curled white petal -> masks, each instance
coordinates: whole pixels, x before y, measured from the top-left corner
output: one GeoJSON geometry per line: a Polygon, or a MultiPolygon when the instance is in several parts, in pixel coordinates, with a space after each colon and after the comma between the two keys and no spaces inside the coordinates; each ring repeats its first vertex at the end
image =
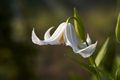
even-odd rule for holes
{"type": "Polygon", "coordinates": [[[86,38],[87,43],[86,42],[82,43],[79,43],[79,47],[82,48],[88,47],[86,46],[88,45],[86,44],[91,45],[92,42],[91,41],[89,34],[87,34],[87,40],[86,38]]]}
{"type": "Polygon", "coordinates": [[[78,47],[77,49],[79,43],[78,40],[78,38],[77,38],[75,30],[72,24],[70,23],[68,23],[68,25],[65,31],[65,39],[66,45],[72,47],[73,49],[73,51],[77,51],[78,47]]]}
{"type": "Polygon", "coordinates": [[[32,35],[31,39],[32,37],[32,42],[35,44],[42,45],[46,45],[45,42],[40,40],[36,35],[34,31],[34,27],[33,29],[32,31],[32,35]]]}
{"type": "Polygon", "coordinates": [[[92,55],[95,50],[97,43],[97,42],[93,44],[91,44],[91,40],[89,36],[89,34],[87,34],[87,38],[86,41],[87,41],[89,46],[88,47],[84,41],[84,43],[80,43],[80,42],[77,36],[76,35],[75,29],[74,29],[73,25],[69,23],[65,31],[65,38],[66,42],[65,40],[67,46],[73,47],[72,48],[75,53],[79,53],[82,57],[86,58],[92,55]]]}
{"type": "Polygon", "coordinates": [[[49,28],[46,32],[44,36],[44,40],[40,40],[36,35],[34,31],[34,30],[33,28],[32,35],[32,42],[39,45],[45,45],[49,44],[52,45],[56,45],[60,44],[64,42],[64,38],[62,37],[64,37],[64,33],[67,26],[67,24],[68,23],[64,22],[63,23],[62,22],[51,36],[50,37],[50,32],[53,27],[49,28]]]}
{"type": "Polygon", "coordinates": [[[64,22],[60,24],[53,34],[53,36],[52,34],[50,38],[45,40],[45,42],[49,43],[47,44],[55,45],[63,43],[62,41],[61,43],[62,39],[61,41],[62,37],[63,39],[65,28],[66,30],[67,24],[68,23],[64,22]]]}
{"type": "Polygon", "coordinates": [[[53,28],[52,26],[51,28],[50,28],[45,32],[44,39],[45,40],[49,39],[51,37],[50,32],[53,28]]]}
{"type": "Polygon", "coordinates": [[[89,46],[90,45],[91,45],[92,42],[90,38],[89,34],[87,34],[87,39],[86,40],[89,46]]]}
{"type": "Polygon", "coordinates": [[[67,24],[68,23],[65,22],[61,23],[55,31],[50,38],[50,39],[57,38],[64,32],[67,26],[67,24]]]}
{"type": "Polygon", "coordinates": [[[96,40],[96,43],[92,44],[85,48],[81,49],[75,53],[79,53],[82,57],[86,58],[91,56],[95,50],[96,48],[97,42],[96,40]]]}

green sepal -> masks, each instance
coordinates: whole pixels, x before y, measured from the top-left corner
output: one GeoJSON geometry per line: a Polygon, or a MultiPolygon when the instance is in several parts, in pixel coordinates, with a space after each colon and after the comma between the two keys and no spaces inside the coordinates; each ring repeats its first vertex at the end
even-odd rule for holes
{"type": "Polygon", "coordinates": [[[117,41],[120,43],[120,13],[119,13],[116,26],[115,32],[117,41]]]}
{"type": "Polygon", "coordinates": [[[74,7],[74,18],[77,18],[75,19],[74,20],[74,24],[76,32],[79,38],[80,38],[80,42],[85,42],[86,40],[86,36],[84,27],[79,15],[76,9],[74,7]]]}
{"type": "Polygon", "coordinates": [[[104,43],[97,55],[95,59],[96,66],[99,66],[105,56],[106,53],[108,48],[109,38],[107,38],[107,39],[104,43]]]}

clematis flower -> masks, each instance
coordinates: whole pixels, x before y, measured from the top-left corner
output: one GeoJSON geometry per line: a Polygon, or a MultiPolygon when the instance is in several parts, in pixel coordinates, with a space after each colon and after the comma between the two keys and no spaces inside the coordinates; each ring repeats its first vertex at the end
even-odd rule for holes
{"type": "Polygon", "coordinates": [[[32,35],[32,41],[34,44],[43,45],[48,45],[48,44],[52,45],[65,44],[67,46],[73,47],[72,48],[74,52],[74,53],[78,53],[79,54],[83,57],[86,58],[91,56],[95,50],[96,48],[97,42],[96,40],[96,43],[92,44],[91,40],[88,34],[87,33],[87,37],[86,42],[82,43],[80,41],[76,34],[74,27],[71,23],[64,22],[62,23],[61,23],[52,35],[50,35],[50,31],[54,28],[53,27],[49,28],[45,33],[44,36],[44,40],[40,40],[36,35],[34,31],[34,30],[33,28],[32,35]],[[86,43],[87,41],[88,45],[86,43]]]}

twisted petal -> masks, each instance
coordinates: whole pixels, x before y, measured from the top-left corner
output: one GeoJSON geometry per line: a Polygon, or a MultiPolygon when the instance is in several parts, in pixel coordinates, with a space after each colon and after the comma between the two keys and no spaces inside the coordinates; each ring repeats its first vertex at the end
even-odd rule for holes
{"type": "Polygon", "coordinates": [[[97,42],[96,40],[96,43],[92,44],[85,48],[81,49],[75,53],[79,53],[82,57],[86,58],[91,56],[95,50],[96,48],[97,42]]]}
{"type": "Polygon", "coordinates": [[[90,45],[91,45],[92,42],[90,38],[89,34],[87,34],[87,39],[86,40],[89,46],[90,45]]]}
{"type": "Polygon", "coordinates": [[[68,23],[68,25],[65,31],[65,41],[66,45],[72,47],[74,52],[78,51],[77,50],[78,44],[79,44],[78,39],[76,35],[75,29],[74,28],[72,24],[70,23],[68,23]]]}
{"type": "Polygon", "coordinates": [[[34,29],[33,27],[32,34],[32,42],[35,44],[41,45],[45,45],[45,42],[40,40],[36,35],[34,31],[34,29]]]}
{"type": "Polygon", "coordinates": [[[40,40],[36,35],[34,31],[34,30],[33,28],[32,35],[32,42],[39,45],[45,45],[50,44],[51,45],[55,45],[63,43],[64,42],[60,42],[65,40],[60,40],[62,39],[64,35],[63,35],[65,30],[67,26],[67,24],[68,23],[64,22],[60,24],[53,34],[53,35],[50,36],[50,32],[53,27],[49,28],[46,32],[44,36],[44,39],[46,40],[40,40]]]}
{"type": "Polygon", "coordinates": [[[50,31],[54,28],[52,27],[50,28],[45,32],[44,39],[45,40],[49,39],[51,36],[50,35],[50,31]]]}
{"type": "Polygon", "coordinates": [[[76,35],[75,29],[74,28],[72,24],[68,23],[68,25],[65,31],[65,39],[66,45],[72,47],[72,48],[75,53],[79,53],[82,57],[86,58],[92,55],[96,48],[97,42],[93,44],[91,44],[91,40],[89,36],[89,34],[87,34],[87,39],[86,40],[89,46],[86,45],[86,43],[80,43],[79,39],[76,35]]]}
{"type": "Polygon", "coordinates": [[[47,44],[55,45],[63,43],[64,42],[61,42],[65,40],[60,40],[63,38],[65,29],[66,29],[67,25],[67,24],[68,23],[64,22],[60,24],[51,37],[45,40],[45,42],[49,43],[47,44]]]}
{"type": "MultiPolygon", "coordinates": [[[[88,47],[87,46],[86,42],[82,43],[79,43],[79,47],[82,48],[88,47]]],[[[90,38],[88,33],[87,35],[87,39],[86,40],[89,46],[90,44],[91,46],[91,42],[92,43],[90,38]]]]}

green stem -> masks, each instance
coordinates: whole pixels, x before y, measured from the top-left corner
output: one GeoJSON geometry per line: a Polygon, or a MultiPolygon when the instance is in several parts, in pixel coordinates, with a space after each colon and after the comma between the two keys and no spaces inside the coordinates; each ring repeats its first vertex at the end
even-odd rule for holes
{"type": "Polygon", "coordinates": [[[66,20],[67,24],[71,19],[75,19],[78,23],[80,21],[76,18],[74,17],[70,17],[66,20]]]}
{"type": "MultiPolygon", "coordinates": [[[[98,74],[95,74],[98,80],[100,80],[100,75],[96,65],[92,57],[89,58],[91,64],[95,70],[95,72],[98,74]]],[[[79,22],[79,21],[77,18],[73,17],[69,17],[66,22],[68,23],[71,19],[74,19],[79,22]]],[[[89,45],[87,41],[86,40],[85,42],[88,47],[89,45]]],[[[80,24],[81,23],[79,23],[79,24],[80,24]]]]}
{"type": "Polygon", "coordinates": [[[94,67],[96,74],[95,74],[98,80],[100,80],[100,74],[96,65],[92,57],[90,57],[89,60],[92,66],[94,67]]]}
{"type": "Polygon", "coordinates": [[[102,75],[106,76],[109,80],[115,80],[114,76],[107,72],[103,70],[99,69],[97,70],[102,73],[102,75]]]}
{"type": "MultiPolygon", "coordinates": [[[[92,56],[88,58],[90,59],[89,60],[92,66],[94,67],[96,74],[95,74],[98,80],[100,80],[100,74],[96,65],[95,61],[94,61],[92,56]]],[[[85,41],[87,46],[89,46],[88,42],[86,41],[85,41]]]]}
{"type": "Polygon", "coordinates": [[[119,69],[120,71],[120,65],[116,70],[114,79],[117,80],[119,69]]]}

